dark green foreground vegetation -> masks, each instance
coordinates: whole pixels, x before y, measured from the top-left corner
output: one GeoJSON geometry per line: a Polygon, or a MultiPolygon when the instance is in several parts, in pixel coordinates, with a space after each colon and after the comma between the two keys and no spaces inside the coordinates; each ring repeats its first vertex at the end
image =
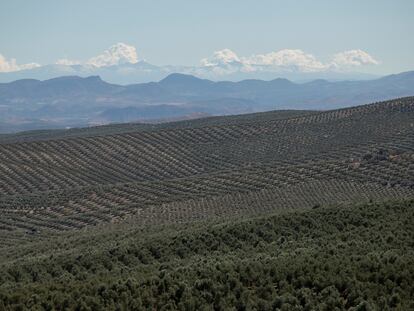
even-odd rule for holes
{"type": "Polygon", "coordinates": [[[132,225],[116,228],[90,230],[76,235],[66,235],[15,248],[13,255],[0,255],[0,310],[51,310],[55,309],[98,310],[391,310],[414,310],[414,200],[343,206],[316,207],[312,209],[219,224],[190,224],[180,231],[167,227],[161,232],[138,229],[132,225]]]}

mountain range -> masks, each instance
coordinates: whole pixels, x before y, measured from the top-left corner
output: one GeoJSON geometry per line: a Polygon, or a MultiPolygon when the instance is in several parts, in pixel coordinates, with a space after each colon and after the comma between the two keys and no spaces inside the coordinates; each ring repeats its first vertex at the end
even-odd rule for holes
{"type": "Polygon", "coordinates": [[[5,83],[17,80],[31,78],[41,80],[46,80],[58,77],[67,76],[77,76],[82,77],[95,76],[99,76],[104,80],[111,83],[126,85],[126,84],[143,83],[161,80],[173,73],[179,73],[192,75],[217,81],[223,80],[234,81],[238,81],[246,79],[259,79],[268,80],[272,79],[276,76],[292,80],[298,82],[311,81],[315,79],[324,79],[332,81],[347,80],[367,80],[380,77],[372,74],[356,72],[336,71],[331,71],[305,72],[291,68],[274,70],[270,68],[256,68],[256,70],[250,71],[244,70],[243,65],[237,62],[232,62],[209,67],[208,66],[156,65],[149,63],[143,59],[135,63],[127,62],[111,65],[98,67],[90,64],[50,64],[17,71],[7,72],[0,72],[0,83],[5,83]]]}
{"type": "Polygon", "coordinates": [[[208,57],[200,59],[198,65],[155,65],[139,57],[135,47],[122,42],[118,42],[102,52],[86,60],[81,60],[62,58],[51,64],[41,64],[34,62],[23,64],[18,64],[15,58],[8,59],[0,53],[0,83],[11,82],[16,80],[29,78],[41,80],[45,80],[63,76],[78,76],[82,77],[97,76],[110,83],[126,85],[136,83],[142,83],[161,80],[173,73],[186,74],[215,81],[238,81],[248,79],[255,79],[270,80],[276,77],[285,78],[297,82],[306,82],[317,79],[324,79],[332,81],[347,80],[366,80],[380,77],[369,72],[367,67],[379,65],[381,63],[367,52],[359,49],[350,50],[339,52],[324,60],[320,60],[311,54],[299,49],[286,49],[265,53],[242,56],[227,48],[215,51],[208,57]]]}
{"type": "Polygon", "coordinates": [[[122,85],[107,83],[98,76],[91,76],[86,78],[75,76],[67,76],[45,80],[25,79],[0,84],[0,133],[34,129],[75,127],[118,122],[143,121],[147,122],[198,117],[208,115],[226,115],[273,110],[326,110],[346,107],[399,97],[414,95],[414,70],[371,80],[347,81],[330,81],[319,79],[304,83],[296,83],[289,80],[280,78],[268,81],[253,79],[243,80],[238,82],[224,81],[217,82],[189,75],[174,73],[157,82],[122,85]]]}

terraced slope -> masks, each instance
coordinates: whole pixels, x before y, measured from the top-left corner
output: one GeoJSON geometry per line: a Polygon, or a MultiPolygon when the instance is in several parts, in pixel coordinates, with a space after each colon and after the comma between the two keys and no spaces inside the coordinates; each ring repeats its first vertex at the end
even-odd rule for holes
{"type": "Polygon", "coordinates": [[[240,118],[233,117],[216,119],[191,123],[177,123],[166,126],[155,126],[129,132],[124,128],[120,133],[95,129],[87,135],[65,137],[43,135],[36,141],[36,134],[26,141],[10,136],[0,144],[0,245],[11,245],[17,241],[28,241],[91,225],[119,222],[127,219],[139,225],[151,225],[264,213],[283,208],[291,209],[306,208],[322,204],[374,199],[412,197],[414,193],[414,98],[410,97],[346,109],[281,117],[275,112],[240,118]]]}

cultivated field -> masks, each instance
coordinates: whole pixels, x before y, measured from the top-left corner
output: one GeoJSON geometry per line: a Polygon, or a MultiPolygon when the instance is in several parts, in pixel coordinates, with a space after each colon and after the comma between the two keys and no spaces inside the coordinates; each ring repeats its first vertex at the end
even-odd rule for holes
{"type": "Polygon", "coordinates": [[[234,117],[224,117],[145,126],[122,125],[84,130],[71,130],[69,135],[59,131],[35,132],[4,137],[0,145],[0,243],[4,247],[39,239],[65,231],[103,224],[127,221],[140,225],[168,224],[270,212],[282,209],[310,208],[316,205],[324,204],[411,197],[414,191],[414,98],[405,98],[363,106],[324,112],[273,112],[234,117]]]}

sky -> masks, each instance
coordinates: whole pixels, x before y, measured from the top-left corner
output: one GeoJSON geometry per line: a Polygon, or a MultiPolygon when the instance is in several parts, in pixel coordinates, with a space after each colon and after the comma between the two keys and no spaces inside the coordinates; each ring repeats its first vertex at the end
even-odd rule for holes
{"type": "Polygon", "coordinates": [[[74,60],[84,63],[100,54],[115,44],[121,42],[136,49],[137,58],[159,65],[199,65],[204,58],[204,64],[210,64],[215,51],[230,51],[249,62],[261,55],[268,57],[279,51],[300,51],[315,58],[320,63],[331,64],[346,51],[363,51],[367,66],[361,66],[357,70],[377,74],[386,74],[414,70],[414,0],[358,0],[337,1],[333,0],[272,1],[262,0],[251,1],[215,0],[203,1],[185,0],[163,1],[159,0],[137,1],[73,0],[69,1],[47,0],[0,0],[0,59],[10,68],[24,68],[12,65],[12,61],[18,64],[52,64],[61,59],[74,60]]]}

